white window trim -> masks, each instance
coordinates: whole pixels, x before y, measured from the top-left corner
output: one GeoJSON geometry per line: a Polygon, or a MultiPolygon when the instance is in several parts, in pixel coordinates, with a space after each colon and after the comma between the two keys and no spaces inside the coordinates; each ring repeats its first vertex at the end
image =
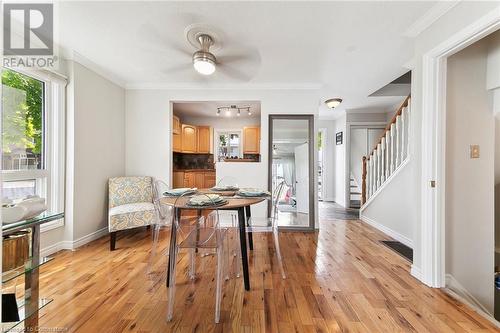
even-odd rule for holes
{"type": "Polygon", "coordinates": [[[219,154],[218,156],[219,152],[218,150],[220,141],[219,140],[219,135],[223,133],[238,133],[240,138],[239,147],[239,156],[237,157],[242,158],[243,156],[243,131],[240,127],[240,129],[215,129],[214,132],[215,132],[214,139],[214,160],[215,158],[217,163],[218,162],[219,154]]]}
{"type": "MultiPolygon", "coordinates": [[[[16,68],[12,70],[31,77],[40,81],[44,82],[44,136],[43,140],[44,158],[45,169],[41,170],[2,171],[2,181],[8,181],[30,179],[45,178],[45,181],[37,182],[37,187],[41,186],[42,190],[46,197],[48,210],[52,212],[64,212],[65,194],[65,130],[66,126],[65,119],[66,86],[67,82],[66,78],[58,74],[46,71],[38,70],[23,71],[16,68]]],[[[41,225],[41,232],[43,232],[64,226],[64,218],[41,225]]]]}

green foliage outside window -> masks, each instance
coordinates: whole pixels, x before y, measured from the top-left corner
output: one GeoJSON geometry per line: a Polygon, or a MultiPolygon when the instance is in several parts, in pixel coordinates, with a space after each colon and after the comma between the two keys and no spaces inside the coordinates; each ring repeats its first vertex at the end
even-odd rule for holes
{"type": "Polygon", "coordinates": [[[2,147],[4,153],[9,153],[16,149],[29,149],[36,154],[41,154],[43,139],[42,133],[43,121],[43,103],[44,85],[42,82],[28,76],[9,70],[2,70],[2,87],[4,91],[2,95],[2,147]],[[24,92],[25,96],[22,101],[13,101],[11,94],[5,92],[10,89],[8,87],[14,88],[24,92]]]}

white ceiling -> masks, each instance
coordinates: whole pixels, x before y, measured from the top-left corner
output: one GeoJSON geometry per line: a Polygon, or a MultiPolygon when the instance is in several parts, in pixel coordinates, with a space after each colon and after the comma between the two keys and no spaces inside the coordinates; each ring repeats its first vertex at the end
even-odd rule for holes
{"type": "Polygon", "coordinates": [[[415,35],[415,25],[421,30],[426,17],[430,17],[436,3],[424,1],[353,2],[117,2],[59,2],[59,38],[66,54],[79,54],[128,87],[148,86],[208,88],[226,87],[235,88],[284,87],[320,89],[318,104],[321,116],[332,115],[321,103],[328,97],[341,97],[344,101],[336,111],[357,108],[384,108],[397,103],[395,97],[367,97],[372,93],[406,72],[413,55],[413,39],[407,35],[415,35]],[[222,47],[213,53],[217,56],[248,53],[260,60],[251,64],[244,62],[232,64],[235,70],[243,71],[251,78],[247,81],[230,79],[217,72],[213,76],[202,78],[194,70],[171,71],[182,65],[190,66],[190,54],[195,50],[185,39],[185,28],[194,22],[210,25],[220,36],[222,47]]]}
{"type": "MultiPolygon", "coordinates": [[[[173,111],[177,114],[181,114],[186,117],[217,117],[217,107],[227,107],[235,104],[238,107],[250,107],[251,113],[253,113],[249,116],[246,111],[242,110],[240,117],[245,118],[260,118],[261,110],[260,102],[256,101],[202,101],[198,102],[173,102],[173,111]]],[[[236,116],[235,112],[232,110],[232,116],[236,116]]],[[[225,116],[225,114],[221,114],[221,116],[225,116]]]]}

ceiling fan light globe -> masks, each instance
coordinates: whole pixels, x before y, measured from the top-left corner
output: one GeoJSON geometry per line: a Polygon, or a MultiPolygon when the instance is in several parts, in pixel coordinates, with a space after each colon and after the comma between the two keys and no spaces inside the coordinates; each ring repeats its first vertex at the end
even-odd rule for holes
{"type": "Polygon", "coordinates": [[[208,52],[200,51],[198,51],[193,54],[193,65],[196,71],[201,74],[204,75],[210,75],[214,73],[216,69],[216,59],[214,55],[208,52]]]}

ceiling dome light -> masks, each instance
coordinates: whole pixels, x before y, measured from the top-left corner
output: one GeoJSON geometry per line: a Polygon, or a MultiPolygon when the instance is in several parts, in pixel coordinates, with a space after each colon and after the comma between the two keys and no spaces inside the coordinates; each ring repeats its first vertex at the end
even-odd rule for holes
{"type": "Polygon", "coordinates": [[[342,99],[340,98],[332,98],[334,99],[329,99],[325,101],[325,103],[327,107],[332,109],[336,108],[340,103],[341,105],[342,99]]]}

